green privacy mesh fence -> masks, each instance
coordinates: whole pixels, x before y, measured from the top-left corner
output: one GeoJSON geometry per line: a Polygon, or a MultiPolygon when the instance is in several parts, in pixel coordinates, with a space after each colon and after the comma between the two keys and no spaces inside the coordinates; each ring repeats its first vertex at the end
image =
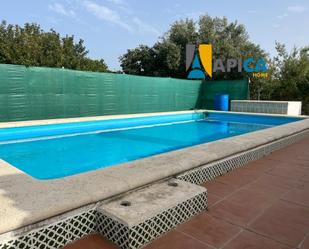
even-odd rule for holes
{"type": "Polygon", "coordinates": [[[28,120],[58,118],[90,116],[95,116],[113,114],[120,114],[154,112],[167,111],[188,110],[196,108],[212,108],[214,93],[229,93],[231,99],[246,99],[248,89],[246,80],[234,81],[207,82],[166,78],[136,76],[119,74],[84,72],[71,70],[35,67],[29,67],[0,64],[0,121],[28,120]]]}
{"type": "Polygon", "coordinates": [[[228,94],[230,100],[241,100],[248,99],[249,95],[248,83],[246,79],[242,80],[231,80],[211,81],[203,82],[197,103],[198,108],[203,109],[201,108],[213,110],[214,108],[214,101],[215,95],[220,94],[228,94]]]}

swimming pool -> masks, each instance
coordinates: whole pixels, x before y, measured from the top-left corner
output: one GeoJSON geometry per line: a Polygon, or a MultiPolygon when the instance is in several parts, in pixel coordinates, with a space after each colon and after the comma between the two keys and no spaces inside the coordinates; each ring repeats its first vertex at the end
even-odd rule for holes
{"type": "Polygon", "coordinates": [[[111,166],[157,154],[238,135],[300,120],[302,118],[256,115],[232,114],[209,112],[198,112],[196,113],[156,116],[96,121],[21,127],[0,129],[0,158],[33,177],[39,179],[54,179],[111,166]]]}

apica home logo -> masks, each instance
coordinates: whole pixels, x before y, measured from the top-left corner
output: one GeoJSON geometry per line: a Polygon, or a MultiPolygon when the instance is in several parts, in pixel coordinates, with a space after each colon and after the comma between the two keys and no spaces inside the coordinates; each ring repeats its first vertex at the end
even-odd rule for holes
{"type": "Polygon", "coordinates": [[[226,60],[220,59],[212,59],[212,44],[201,44],[197,47],[192,44],[186,44],[186,70],[188,73],[188,79],[205,79],[207,73],[208,77],[212,77],[213,72],[220,71],[224,73],[230,73],[235,68],[238,72],[242,72],[243,70],[248,73],[252,73],[252,77],[267,77],[268,75],[267,71],[268,71],[266,63],[264,59],[260,57],[257,61],[250,57],[245,59],[235,58],[230,58],[226,60]]]}

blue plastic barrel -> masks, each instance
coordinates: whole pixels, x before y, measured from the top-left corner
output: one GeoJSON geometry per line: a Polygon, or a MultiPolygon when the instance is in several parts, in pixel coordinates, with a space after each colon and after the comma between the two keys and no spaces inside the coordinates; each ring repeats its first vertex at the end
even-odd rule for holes
{"type": "Polygon", "coordinates": [[[215,110],[224,111],[228,111],[229,109],[229,95],[227,94],[217,94],[219,95],[215,95],[214,104],[214,108],[215,110]]]}

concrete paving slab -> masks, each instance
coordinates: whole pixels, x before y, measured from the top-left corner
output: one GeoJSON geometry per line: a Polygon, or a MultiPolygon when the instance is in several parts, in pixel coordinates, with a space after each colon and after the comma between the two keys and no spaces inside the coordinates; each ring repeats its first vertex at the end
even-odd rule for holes
{"type": "Polygon", "coordinates": [[[145,188],[138,190],[105,204],[101,205],[97,210],[111,217],[113,217],[130,227],[138,224],[152,218],[161,213],[201,194],[206,194],[206,188],[176,179],[172,179],[161,183],[157,183],[145,188]],[[121,204],[129,202],[130,206],[123,205],[121,204]]]}
{"type": "Polygon", "coordinates": [[[97,208],[100,215],[98,228],[101,234],[111,240],[121,248],[125,249],[128,248],[132,249],[141,247],[171,229],[203,211],[207,209],[207,190],[203,187],[176,179],[171,180],[158,183],[152,185],[125,195],[121,197],[104,204],[97,208]]]}

